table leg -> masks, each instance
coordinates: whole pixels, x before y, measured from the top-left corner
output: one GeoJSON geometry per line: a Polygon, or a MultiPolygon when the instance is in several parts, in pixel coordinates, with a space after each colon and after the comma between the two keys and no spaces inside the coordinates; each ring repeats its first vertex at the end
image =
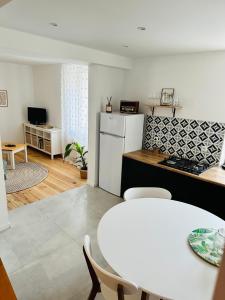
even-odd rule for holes
{"type": "Polygon", "coordinates": [[[25,146],[24,151],[24,155],[25,161],[27,164],[28,160],[27,151],[27,146],[25,146]]]}
{"type": "Polygon", "coordinates": [[[11,165],[11,156],[9,151],[7,154],[7,166],[11,165]]]}
{"type": "Polygon", "coordinates": [[[13,151],[10,152],[10,157],[11,167],[14,171],[15,168],[15,156],[13,151]]]}

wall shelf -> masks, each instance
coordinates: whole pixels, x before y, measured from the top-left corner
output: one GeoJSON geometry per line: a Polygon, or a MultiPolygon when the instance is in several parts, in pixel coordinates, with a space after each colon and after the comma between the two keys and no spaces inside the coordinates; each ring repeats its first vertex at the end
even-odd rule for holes
{"type": "Polygon", "coordinates": [[[182,109],[182,106],[178,105],[161,105],[157,104],[159,105],[149,104],[145,104],[145,106],[149,107],[152,113],[152,115],[153,117],[155,112],[155,108],[171,109],[173,116],[174,118],[175,116],[177,108],[178,109],[182,109]]]}

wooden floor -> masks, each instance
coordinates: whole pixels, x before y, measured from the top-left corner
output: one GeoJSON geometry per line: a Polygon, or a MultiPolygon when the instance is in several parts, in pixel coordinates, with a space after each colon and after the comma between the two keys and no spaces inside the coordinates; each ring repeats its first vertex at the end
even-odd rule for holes
{"type": "MultiPolygon", "coordinates": [[[[28,149],[28,160],[34,162],[40,163],[47,168],[49,172],[47,178],[39,184],[31,188],[18,192],[10,194],[7,194],[8,206],[9,209],[13,209],[45,198],[54,195],[58,194],[72,188],[79,187],[85,184],[87,180],[80,179],[79,169],[69,163],[63,162],[62,158],[58,156],[53,160],[50,159],[50,156],[38,151],[32,149],[28,149]]],[[[21,160],[24,158],[19,152],[16,156],[17,161],[21,160]]]]}

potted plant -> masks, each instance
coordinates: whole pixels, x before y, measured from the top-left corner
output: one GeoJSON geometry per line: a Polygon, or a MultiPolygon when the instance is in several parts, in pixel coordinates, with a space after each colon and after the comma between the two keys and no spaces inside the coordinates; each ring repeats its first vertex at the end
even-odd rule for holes
{"type": "Polygon", "coordinates": [[[65,148],[64,158],[68,157],[72,151],[75,151],[78,155],[78,156],[75,161],[75,164],[79,164],[78,165],[80,168],[80,175],[81,179],[87,179],[87,169],[88,171],[86,155],[88,152],[89,151],[85,151],[85,147],[80,145],[78,142],[72,142],[74,143],[67,144],[65,148]]]}

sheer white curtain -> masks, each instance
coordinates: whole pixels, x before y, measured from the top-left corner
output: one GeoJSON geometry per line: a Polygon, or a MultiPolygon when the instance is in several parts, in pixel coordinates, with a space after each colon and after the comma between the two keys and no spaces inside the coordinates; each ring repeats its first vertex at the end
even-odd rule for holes
{"type": "Polygon", "coordinates": [[[74,141],[78,142],[83,145],[87,148],[88,144],[88,65],[66,64],[62,66],[62,118],[63,140],[63,146],[74,141]]]}

